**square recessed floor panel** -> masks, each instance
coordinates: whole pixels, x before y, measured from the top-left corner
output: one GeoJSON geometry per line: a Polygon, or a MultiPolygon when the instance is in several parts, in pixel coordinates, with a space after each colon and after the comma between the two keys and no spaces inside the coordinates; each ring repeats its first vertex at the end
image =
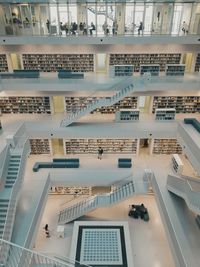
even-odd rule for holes
{"type": "Polygon", "coordinates": [[[130,252],[130,236],[128,227],[128,223],[124,222],[107,222],[103,221],[99,222],[98,221],[94,222],[82,222],[78,221],[80,222],[75,222],[73,233],[71,248],[71,258],[77,261],[75,265],[77,267],[81,267],[87,265],[94,267],[133,267],[132,256],[130,252]]]}
{"type": "Polygon", "coordinates": [[[82,232],[82,236],[80,256],[80,262],[81,264],[96,265],[100,265],[104,264],[109,265],[122,265],[122,256],[121,245],[120,230],[118,229],[107,229],[95,228],[93,229],[83,229],[82,232]]]}

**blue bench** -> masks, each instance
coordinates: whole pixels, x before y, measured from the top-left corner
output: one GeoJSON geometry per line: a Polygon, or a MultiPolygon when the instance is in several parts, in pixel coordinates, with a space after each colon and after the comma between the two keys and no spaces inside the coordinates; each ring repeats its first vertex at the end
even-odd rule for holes
{"type": "Polygon", "coordinates": [[[35,70],[13,70],[13,73],[1,73],[0,76],[2,78],[7,78],[5,79],[12,78],[39,78],[40,74],[39,71],[35,70]]]}
{"type": "Polygon", "coordinates": [[[200,134],[200,124],[198,120],[194,118],[185,118],[184,121],[185,124],[191,124],[200,134]]]}
{"type": "Polygon", "coordinates": [[[118,161],[118,168],[131,168],[132,166],[132,159],[130,158],[119,158],[118,161]]]}
{"type": "Polygon", "coordinates": [[[75,162],[79,163],[79,158],[55,158],[54,157],[53,162],[75,162]]]}
{"type": "Polygon", "coordinates": [[[66,78],[71,79],[69,78],[74,79],[83,79],[84,77],[84,73],[80,73],[68,71],[59,71],[58,74],[58,78],[66,78]]]}
{"type": "Polygon", "coordinates": [[[39,171],[40,168],[79,168],[79,159],[73,159],[71,160],[76,160],[74,161],[69,161],[70,159],[66,159],[62,159],[62,162],[61,159],[54,159],[53,162],[36,162],[33,167],[33,171],[35,172],[39,171]],[[67,161],[65,160],[69,160],[67,161]]]}

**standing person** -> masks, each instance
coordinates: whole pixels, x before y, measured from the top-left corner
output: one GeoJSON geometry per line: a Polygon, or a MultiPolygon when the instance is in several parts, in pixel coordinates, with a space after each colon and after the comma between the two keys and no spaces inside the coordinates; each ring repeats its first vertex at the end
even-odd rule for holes
{"type": "Polygon", "coordinates": [[[188,26],[184,20],[182,26],[181,30],[182,30],[184,34],[187,34],[188,32],[188,26]]]}
{"type": "Polygon", "coordinates": [[[113,35],[117,34],[118,26],[116,19],[115,21],[113,21],[112,31],[113,35]]]}
{"type": "Polygon", "coordinates": [[[144,27],[143,26],[143,22],[140,22],[140,24],[138,30],[138,35],[140,35],[140,31],[143,31],[144,27]]]}
{"type": "Polygon", "coordinates": [[[89,29],[90,31],[90,35],[93,35],[93,31],[97,29],[96,28],[93,22],[92,21],[89,29]]]}
{"type": "Polygon", "coordinates": [[[80,32],[83,32],[84,28],[83,29],[83,24],[84,23],[80,22],[79,27],[80,32]]]}
{"type": "Polygon", "coordinates": [[[87,35],[87,26],[85,22],[83,24],[83,35],[87,35]]]}
{"type": "Polygon", "coordinates": [[[47,26],[48,33],[50,33],[50,22],[47,18],[46,26],[47,26]]]}
{"type": "Polygon", "coordinates": [[[105,35],[107,35],[107,25],[106,20],[102,26],[102,29],[105,35]]]}
{"type": "Polygon", "coordinates": [[[100,148],[99,146],[98,151],[98,159],[100,159],[101,161],[103,153],[104,152],[101,146],[100,148]]]}

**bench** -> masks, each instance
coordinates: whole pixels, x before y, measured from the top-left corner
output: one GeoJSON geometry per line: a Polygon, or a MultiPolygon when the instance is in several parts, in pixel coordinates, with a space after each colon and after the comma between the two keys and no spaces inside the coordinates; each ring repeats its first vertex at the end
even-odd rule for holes
{"type": "Polygon", "coordinates": [[[1,73],[0,76],[2,78],[7,78],[5,79],[12,78],[39,78],[40,74],[39,71],[35,70],[13,70],[13,73],[1,73]]]}
{"type": "Polygon", "coordinates": [[[58,74],[58,78],[66,78],[71,79],[69,78],[74,79],[83,79],[84,77],[84,73],[80,73],[68,71],[59,71],[58,74]]]}
{"type": "Polygon", "coordinates": [[[200,134],[200,124],[198,120],[194,118],[185,118],[184,121],[185,124],[191,124],[200,134]]]}
{"type": "Polygon", "coordinates": [[[118,168],[131,168],[132,166],[132,159],[130,158],[119,158],[118,161],[118,168]]]}
{"type": "MultiPolygon", "coordinates": [[[[36,162],[33,167],[33,171],[35,172],[39,171],[40,168],[79,168],[79,159],[72,159],[77,161],[66,161],[66,160],[69,160],[69,159],[66,159],[65,158],[65,161],[59,161],[47,162],[36,162]]],[[[54,160],[56,160],[55,158],[54,160]]],[[[61,159],[63,160],[64,160],[64,159],[61,159]]]]}

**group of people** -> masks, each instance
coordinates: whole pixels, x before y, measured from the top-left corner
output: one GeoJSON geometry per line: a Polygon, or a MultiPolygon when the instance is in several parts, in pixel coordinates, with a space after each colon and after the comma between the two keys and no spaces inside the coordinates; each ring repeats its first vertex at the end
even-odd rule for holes
{"type": "MultiPolygon", "coordinates": [[[[109,35],[110,33],[110,28],[108,24],[106,22],[106,20],[102,26],[102,29],[105,35],[109,35]]],[[[112,30],[112,34],[115,35],[117,34],[118,29],[118,25],[116,19],[114,22],[113,20],[112,30]]]]}
{"type": "MultiPolygon", "coordinates": [[[[75,22],[71,22],[71,24],[67,23],[63,24],[63,22],[60,22],[60,35],[62,35],[63,30],[66,34],[67,35],[76,35],[78,32],[84,35],[87,35],[89,30],[90,35],[93,35],[93,31],[97,30],[96,29],[96,28],[93,22],[92,21],[90,25],[89,28],[85,22],[80,22],[79,25],[75,22]]],[[[49,19],[47,19],[46,24],[48,32],[49,33],[51,33],[50,26],[51,26],[50,23],[49,19]]]]}
{"type": "MultiPolygon", "coordinates": [[[[89,26],[84,22],[80,22],[79,25],[75,22],[71,22],[71,24],[67,23],[63,24],[63,22],[60,22],[60,34],[61,36],[64,31],[66,34],[67,35],[76,35],[77,33],[81,34],[86,35],[89,33],[91,35],[93,35],[93,32],[96,31],[96,27],[94,23],[92,21],[91,24],[89,26]]],[[[105,35],[109,35],[110,33],[110,27],[105,21],[103,25],[102,24],[102,29],[105,35]]],[[[115,35],[117,34],[118,29],[118,25],[116,19],[114,22],[113,20],[112,30],[112,34],[115,35]]],[[[51,34],[51,30],[50,26],[51,26],[49,19],[48,18],[46,22],[46,26],[49,34],[50,32],[51,34]]]]}

